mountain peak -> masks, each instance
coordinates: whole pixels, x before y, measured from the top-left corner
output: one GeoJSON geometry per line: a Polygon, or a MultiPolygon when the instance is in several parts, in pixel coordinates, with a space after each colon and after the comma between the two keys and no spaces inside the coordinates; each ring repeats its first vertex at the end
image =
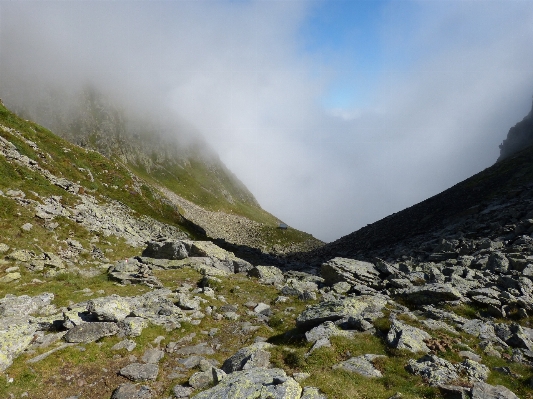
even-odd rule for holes
{"type": "Polygon", "coordinates": [[[500,155],[497,161],[500,161],[532,145],[533,145],[533,103],[532,108],[528,115],[509,130],[507,137],[500,146],[500,155]]]}

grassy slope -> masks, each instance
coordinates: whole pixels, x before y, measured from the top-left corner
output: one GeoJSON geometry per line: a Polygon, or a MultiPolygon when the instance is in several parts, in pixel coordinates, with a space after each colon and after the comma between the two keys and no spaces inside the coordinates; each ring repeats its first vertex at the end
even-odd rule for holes
{"type": "MultiPolygon", "coordinates": [[[[18,130],[25,139],[36,143],[40,150],[40,154],[18,136],[0,130],[0,135],[15,145],[20,153],[25,155],[39,163],[42,167],[59,177],[63,177],[75,182],[79,182],[90,194],[102,200],[107,198],[121,202],[132,209],[139,215],[146,215],[165,223],[180,227],[180,214],[165,202],[161,200],[153,189],[147,185],[140,185],[140,191],[136,189],[139,185],[127,169],[94,151],[87,150],[72,144],[56,136],[46,129],[34,123],[23,120],[12,113],[0,104],[0,124],[18,130]],[[87,171],[91,172],[95,181],[91,181],[87,171]],[[51,155],[43,158],[43,153],[51,155]]],[[[63,202],[67,204],[73,204],[76,200],[75,196],[53,185],[42,176],[25,168],[9,162],[4,158],[0,156],[0,189],[20,189],[26,193],[34,191],[41,196],[59,195],[63,197],[63,202]]],[[[1,221],[8,223],[11,213],[5,212],[1,221]]]]}

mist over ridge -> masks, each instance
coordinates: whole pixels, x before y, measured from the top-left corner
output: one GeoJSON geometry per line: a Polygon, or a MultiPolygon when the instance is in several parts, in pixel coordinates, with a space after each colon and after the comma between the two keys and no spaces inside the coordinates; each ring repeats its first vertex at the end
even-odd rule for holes
{"type": "MultiPolygon", "coordinates": [[[[370,96],[340,110],[325,107],[321,99],[332,81],[350,68],[343,57],[325,57],[333,51],[319,48],[307,53],[300,32],[316,5],[312,2],[221,2],[140,2],[126,3],[48,2],[0,3],[0,97],[13,109],[52,114],[45,107],[49,105],[58,119],[73,103],[72,98],[91,85],[124,108],[124,112],[140,117],[148,116],[161,131],[167,131],[189,144],[202,136],[224,162],[250,190],[264,208],[295,227],[329,241],[429,197],[495,162],[505,133],[529,111],[533,83],[533,49],[528,45],[533,34],[533,11],[527,2],[495,2],[485,7],[477,3],[411,2],[413,9],[408,30],[401,20],[401,5],[384,1],[377,27],[384,62],[370,96]]],[[[354,75],[365,73],[354,65],[354,75]]]]}

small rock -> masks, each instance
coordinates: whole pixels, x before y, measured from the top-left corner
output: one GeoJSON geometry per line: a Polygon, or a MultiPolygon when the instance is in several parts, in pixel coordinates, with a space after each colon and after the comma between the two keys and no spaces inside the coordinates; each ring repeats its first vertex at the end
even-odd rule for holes
{"type": "Polygon", "coordinates": [[[21,274],[18,272],[13,272],[7,274],[1,278],[0,279],[0,283],[8,283],[12,282],[21,278],[21,274]]]}
{"type": "Polygon", "coordinates": [[[353,357],[345,361],[340,363],[333,366],[333,369],[341,368],[347,371],[354,372],[363,376],[368,377],[375,378],[379,378],[383,376],[379,370],[374,367],[373,362],[376,358],[384,358],[387,356],[381,355],[368,354],[361,356],[357,357],[353,357]]]}
{"type": "Polygon", "coordinates": [[[189,387],[185,387],[181,385],[176,385],[173,389],[173,391],[175,398],[187,398],[192,394],[193,390],[193,388],[189,387]]]}
{"type": "Polygon", "coordinates": [[[30,223],[27,223],[21,226],[22,231],[23,230],[26,231],[30,231],[33,227],[34,226],[30,223]]]}
{"type": "Polygon", "coordinates": [[[121,384],[117,389],[116,388],[113,392],[111,399],[149,399],[153,398],[151,389],[147,386],[141,385],[143,386],[138,386],[134,384],[128,383],[121,384]]]}
{"type": "Polygon", "coordinates": [[[164,356],[164,351],[157,349],[147,349],[143,355],[142,357],[142,361],[146,363],[157,364],[164,356]]]}
{"type": "Polygon", "coordinates": [[[112,348],[111,346],[111,350],[118,350],[125,349],[130,352],[136,347],[136,343],[134,341],[125,339],[126,340],[121,341],[113,346],[112,348]]]}
{"type": "Polygon", "coordinates": [[[159,372],[159,368],[158,365],[149,363],[147,364],[133,363],[119,370],[119,374],[133,381],[138,382],[138,381],[155,380],[159,372]]]}

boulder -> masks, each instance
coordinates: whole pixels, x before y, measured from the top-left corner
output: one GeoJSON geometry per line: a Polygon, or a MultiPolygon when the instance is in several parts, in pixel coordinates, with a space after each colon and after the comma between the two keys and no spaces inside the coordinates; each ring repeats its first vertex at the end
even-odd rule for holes
{"type": "Polygon", "coordinates": [[[325,284],[329,285],[333,285],[340,282],[345,282],[354,285],[362,283],[374,283],[379,277],[379,272],[372,263],[351,259],[336,257],[322,264],[321,269],[321,275],[324,279],[325,284]]]}
{"type": "Polygon", "coordinates": [[[163,351],[159,349],[155,349],[151,348],[152,349],[147,349],[144,353],[142,357],[142,361],[146,363],[157,364],[164,356],[164,351],[163,351]]]}
{"type": "Polygon", "coordinates": [[[156,364],[147,363],[149,364],[133,363],[122,368],[119,372],[119,374],[135,382],[141,381],[154,380],[156,379],[159,372],[159,366],[156,364]]]}
{"type": "Polygon", "coordinates": [[[2,299],[0,299],[0,316],[28,317],[26,316],[36,313],[44,307],[49,305],[54,298],[54,294],[50,293],[44,293],[34,297],[32,297],[25,295],[17,296],[8,294],[2,299]]]}
{"type": "Polygon", "coordinates": [[[126,317],[118,323],[121,333],[122,334],[129,337],[136,337],[141,335],[143,329],[148,326],[148,322],[144,318],[138,317],[126,317]]]}
{"type": "Polygon", "coordinates": [[[381,355],[367,354],[365,355],[351,358],[347,360],[333,366],[333,369],[339,369],[339,368],[362,375],[366,377],[375,378],[379,378],[383,376],[381,372],[374,367],[373,361],[378,358],[384,358],[387,356],[381,355]]]}
{"type": "Polygon", "coordinates": [[[318,289],[317,283],[310,281],[303,281],[293,278],[288,278],[286,283],[281,289],[281,294],[289,296],[295,296],[303,300],[316,299],[316,295],[315,293],[318,289]]]}
{"type": "Polygon", "coordinates": [[[303,391],[300,399],[328,399],[325,395],[321,393],[319,389],[315,387],[308,387],[303,387],[303,391]]]}
{"type": "Polygon", "coordinates": [[[478,382],[473,385],[471,395],[471,399],[519,399],[513,392],[506,388],[500,385],[495,386],[487,384],[483,382],[478,382]]]}
{"type": "Polygon", "coordinates": [[[128,300],[117,295],[112,295],[108,297],[96,298],[88,301],[87,307],[87,311],[95,315],[98,320],[116,322],[123,320],[130,315],[132,309],[128,300]]]}
{"type": "Polygon", "coordinates": [[[176,385],[173,389],[173,393],[175,398],[187,398],[192,394],[193,390],[193,388],[180,385],[176,385]]]}
{"type": "Polygon", "coordinates": [[[418,360],[410,359],[406,367],[407,371],[413,374],[421,376],[425,380],[432,386],[446,385],[453,381],[458,380],[459,376],[453,364],[444,359],[438,357],[434,355],[426,355],[418,360]]]}
{"type": "Polygon", "coordinates": [[[302,390],[299,384],[292,378],[287,376],[283,370],[279,369],[252,368],[248,370],[237,371],[229,375],[225,378],[216,386],[198,394],[193,397],[195,399],[235,399],[258,398],[258,392],[262,398],[277,399],[300,399],[302,390]]]}
{"type": "Polygon", "coordinates": [[[28,318],[4,317],[0,319],[0,371],[3,371],[9,367],[12,363],[14,358],[21,354],[31,343],[34,337],[34,333],[37,331],[38,325],[30,322],[28,318]]]}
{"type": "Polygon", "coordinates": [[[466,359],[456,367],[460,374],[465,377],[471,382],[482,382],[486,381],[490,372],[488,367],[476,361],[470,359],[466,359]]]}
{"type": "Polygon", "coordinates": [[[428,333],[422,330],[403,323],[397,320],[393,320],[389,331],[386,337],[386,341],[388,345],[394,348],[408,350],[415,353],[418,352],[423,352],[428,353],[430,350],[423,341],[432,338],[428,333]]]}
{"type": "Polygon", "coordinates": [[[223,371],[229,374],[236,371],[245,370],[257,367],[262,367],[266,368],[270,366],[270,352],[266,351],[266,349],[271,348],[271,344],[264,342],[258,342],[249,346],[242,348],[224,362],[222,366],[223,371]]]}
{"type": "Polygon", "coordinates": [[[88,323],[84,323],[73,327],[64,336],[65,341],[71,343],[90,343],[106,336],[110,336],[115,335],[119,332],[119,328],[115,322],[90,322],[88,323]]]}
{"type": "Polygon", "coordinates": [[[423,305],[438,304],[445,301],[454,301],[463,298],[461,294],[456,288],[443,284],[436,283],[432,284],[427,284],[420,286],[415,286],[396,292],[397,295],[406,301],[416,305],[423,305]]]}
{"type": "Polygon", "coordinates": [[[214,367],[210,367],[208,370],[202,371],[195,373],[189,378],[188,382],[190,386],[196,389],[203,389],[214,384],[216,384],[223,380],[226,374],[223,370],[218,369],[214,367]]]}
{"type": "Polygon", "coordinates": [[[329,339],[329,337],[334,336],[343,336],[348,337],[354,334],[351,332],[342,330],[337,327],[332,321],[327,321],[315,327],[305,333],[306,340],[311,343],[313,343],[323,338],[329,339]]]}
{"type": "Polygon", "coordinates": [[[234,273],[240,273],[247,272],[254,267],[248,262],[235,256],[232,252],[227,251],[210,241],[194,241],[192,244],[189,256],[207,257],[219,261],[212,263],[214,267],[234,273]]]}
{"type": "Polygon", "coordinates": [[[355,297],[346,297],[342,299],[322,302],[303,311],[297,318],[296,323],[297,327],[305,328],[307,329],[320,324],[326,321],[334,321],[345,318],[361,316],[365,312],[376,312],[381,310],[387,302],[385,298],[377,295],[373,296],[365,296],[355,297]]]}
{"type": "Polygon", "coordinates": [[[281,284],[284,280],[283,272],[278,268],[274,266],[255,266],[248,271],[248,276],[253,277],[259,278],[262,283],[267,284],[281,284]]]}
{"type": "Polygon", "coordinates": [[[112,394],[111,399],[149,399],[153,398],[153,394],[151,389],[147,386],[143,385],[139,386],[131,383],[124,383],[114,390],[112,394]]]}
{"type": "Polygon", "coordinates": [[[148,242],[146,249],[143,251],[142,256],[147,257],[158,259],[178,260],[187,258],[193,242],[183,240],[173,241],[167,240],[169,241],[154,241],[148,242]]]}
{"type": "Polygon", "coordinates": [[[486,266],[487,270],[494,272],[501,273],[506,273],[509,269],[509,261],[505,255],[500,252],[494,252],[490,254],[490,255],[486,266]]]}

